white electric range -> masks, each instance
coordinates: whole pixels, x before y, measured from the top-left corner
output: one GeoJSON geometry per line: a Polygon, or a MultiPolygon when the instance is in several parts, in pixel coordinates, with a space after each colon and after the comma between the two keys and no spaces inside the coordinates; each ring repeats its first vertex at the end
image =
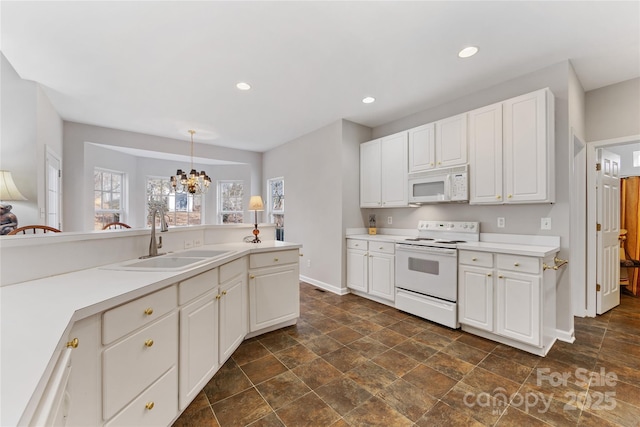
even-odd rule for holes
{"type": "Polygon", "coordinates": [[[452,328],[459,327],[457,316],[457,243],[479,241],[479,222],[433,221],[419,221],[417,236],[396,243],[396,275],[395,279],[396,293],[396,308],[452,328]]]}

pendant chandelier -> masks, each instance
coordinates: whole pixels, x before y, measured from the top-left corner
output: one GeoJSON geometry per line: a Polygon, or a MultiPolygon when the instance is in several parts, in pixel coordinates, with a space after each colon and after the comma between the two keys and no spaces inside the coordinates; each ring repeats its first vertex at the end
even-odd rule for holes
{"type": "Polygon", "coordinates": [[[176,175],[171,177],[171,184],[173,191],[178,193],[201,194],[206,193],[211,183],[211,180],[205,171],[197,172],[193,167],[193,152],[194,146],[193,135],[195,134],[195,130],[188,130],[191,136],[191,170],[188,175],[180,169],[177,170],[176,175]]]}

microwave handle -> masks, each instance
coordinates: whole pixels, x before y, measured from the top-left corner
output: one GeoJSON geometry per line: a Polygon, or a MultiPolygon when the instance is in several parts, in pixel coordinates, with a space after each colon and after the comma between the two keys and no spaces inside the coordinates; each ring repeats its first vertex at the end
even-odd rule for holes
{"type": "Polygon", "coordinates": [[[444,191],[444,198],[447,202],[451,200],[451,190],[452,184],[451,182],[452,178],[452,174],[448,174],[447,173],[446,178],[444,181],[445,186],[444,191]]]}

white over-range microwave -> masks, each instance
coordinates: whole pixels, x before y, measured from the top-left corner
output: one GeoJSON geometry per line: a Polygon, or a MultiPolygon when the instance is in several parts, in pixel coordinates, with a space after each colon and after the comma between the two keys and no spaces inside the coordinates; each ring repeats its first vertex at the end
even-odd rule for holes
{"type": "Polygon", "coordinates": [[[458,167],[446,168],[423,172],[409,174],[408,182],[409,186],[409,204],[420,204],[450,202],[468,202],[469,198],[468,193],[468,165],[458,167]]]}

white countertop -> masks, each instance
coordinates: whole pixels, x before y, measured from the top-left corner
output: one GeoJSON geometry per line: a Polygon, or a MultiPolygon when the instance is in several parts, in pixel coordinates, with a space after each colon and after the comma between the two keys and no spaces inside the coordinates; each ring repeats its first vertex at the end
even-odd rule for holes
{"type": "MultiPolygon", "coordinates": [[[[510,235],[490,233],[481,233],[479,242],[474,242],[458,243],[456,247],[460,250],[470,250],[499,253],[514,254],[544,258],[556,253],[560,250],[560,238],[556,236],[539,236],[517,235],[510,235]]],[[[406,240],[407,235],[396,235],[378,234],[374,235],[362,234],[352,234],[345,237],[349,239],[359,239],[363,240],[392,242],[397,243],[406,240]]]]}
{"type": "Polygon", "coordinates": [[[74,322],[185,279],[251,253],[300,248],[300,244],[272,241],[266,241],[258,244],[246,243],[232,243],[202,246],[192,249],[219,250],[231,251],[228,255],[178,272],[121,271],[102,268],[94,268],[40,279],[0,288],[0,335],[1,339],[0,358],[0,426],[16,426],[32,397],[40,397],[60,353],[61,344],[65,342],[74,322]]]}

